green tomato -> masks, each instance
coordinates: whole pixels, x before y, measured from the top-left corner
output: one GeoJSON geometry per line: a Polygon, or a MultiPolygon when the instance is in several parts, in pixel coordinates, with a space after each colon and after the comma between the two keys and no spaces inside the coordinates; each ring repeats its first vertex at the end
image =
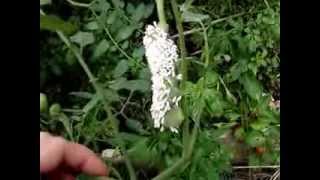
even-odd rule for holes
{"type": "Polygon", "coordinates": [[[47,111],[48,107],[48,102],[47,97],[44,93],[40,93],[40,113],[43,113],[47,111]]]}
{"type": "Polygon", "coordinates": [[[61,106],[59,104],[55,103],[56,104],[53,104],[50,106],[49,113],[50,116],[58,116],[61,112],[61,106]]]}
{"type": "Polygon", "coordinates": [[[164,122],[164,126],[167,127],[171,127],[178,128],[180,126],[184,119],[184,116],[182,111],[181,108],[177,107],[179,108],[175,108],[169,111],[166,115],[164,122]]]}

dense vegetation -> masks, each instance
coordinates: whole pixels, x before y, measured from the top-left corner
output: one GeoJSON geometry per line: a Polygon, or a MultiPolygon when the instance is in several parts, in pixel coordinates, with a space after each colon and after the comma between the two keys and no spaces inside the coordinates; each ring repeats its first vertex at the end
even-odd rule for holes
{"type": "Polygon", "coordinates": [[[164,10],[171,37],[178,45],[180,56],[186,67],[184,74],[187,78],[181,87],[183,118],[179,113],[171,114],[170,122],[179,127],[179,133],[174,133],[167,130],[161,132],[153,127],[153,122],[150,114],[151,94],[151,79],[142,41],[146,25],[158,21],[156,1],[138,0],[84,0],[75,2],[70,0],[40,0],[40,129],[83,144],[102,155],[106,162],[112,168],[111,176],[117,179],[153,179],[184,179],[189,180],[218,179],[226,174],[232,174],[233,166],[262,166],[252,171],[263,172],[263,166],[278,165],[280,158],[280,109],[279,105],[280,99],[279,89],[280,79],[280,28],[280,2],[276,0],[164,0],[164,10]]]}

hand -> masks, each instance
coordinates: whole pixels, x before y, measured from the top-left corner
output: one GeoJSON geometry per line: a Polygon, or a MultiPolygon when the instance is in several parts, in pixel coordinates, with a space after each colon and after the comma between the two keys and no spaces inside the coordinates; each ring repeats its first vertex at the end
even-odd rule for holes
{"type": "Polygon", "coordinates": [[[40,173],[47,175],[49,179],[66,180],[74,180],[77,173],[83,173],[94,176],[108,176],[107,168],[103,162],[90,150],[84,146],[75,143],[69,142],[60,137],[55,137],[49,134],[44,132],[40,132],[40,173]]]}

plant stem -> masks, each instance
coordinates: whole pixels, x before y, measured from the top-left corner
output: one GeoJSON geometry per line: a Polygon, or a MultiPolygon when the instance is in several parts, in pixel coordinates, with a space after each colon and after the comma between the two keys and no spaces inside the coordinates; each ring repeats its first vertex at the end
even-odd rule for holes
{"type": "Polygon", "coordinates": [[[181,53],[181,66],[180,68],[182,76],[181,88],[184,89],[185,82],[188,78],[188,70],[187,72],[188,66],[188,61],[186,61],[187,53],[185,44],[185,40],[183,32],[184,30],[182,25],[181,14],[179,13],[178,6],[175,0],[170,0],[175,19],[179,37],[179,46],[181,53]]]}
{"type": "Polygon", "coordinates": [[[196,124],[193,128],[193,130],[189,144],[188,149],[187,147],[186,155],[182,157],[174,164],[169,168],[164,171],[154,178],[151,180],[166,180],[174,174],[176,173],[184,166],[189,162],[191,157],[192,157],[192,154],[196,140],[196,139],[198,132],[198,127],[196,124]]]}
{"type": "Polygon", "coordinates": [[[91,3],[88,3],[90,4],[76,2],[72,0],[66,0],[67,2],[74,6],[80,7],[84,7],[87,8],[91,6],[91,3]]]}
{"type": "MultiPolygon", "coordinates": [[[[212,26],[218,23],[223,22],[230,19],[242,16],[246,14],[247,13],[237,13],[239,14],[230,15],[232,16],[225,17],[218,19],[215,20],[211,22],[210,23],[206,28],[207,29],[211,26],[212,26]]],[[[197,32],[202,31],[202,28],[195,28],[197,29],[193,29],[183,32],[183,35],[187,35],[192,34],[197,32]]],[[[174,35],[173,34],[172,38],[176,38],[180,35],[178,34],[174,35]]]]}
{"type": "Polygon", "coordinates": [[[115,168],[111,167],[110,166],[110,171],[114,173],[113,174],[119,179],[117,180],[123,180],[123,179],[120,174],[115,168]]]}
{"type": "Polygon", "coordinates": [[[164,0],[156,0],[157,11],[159,20],[159,24],[160,28],[161,28],[166,31],[168,30],[168,26],[166,20],[164,9],[164,0]]]}
{"type": "Polygon", "coordinates": [[[127,155],[126,153],[124,156],[124,160],[128,170],[130,178],[130,180],[135,180],[137,179],[135,173],[135,171],[132,164],[127,155]]]}
{"type": "Polygon", "coordinates": [[[209,49],[208,38],[206,29],[203,23],[201,21],[199,22],[203,30],[204,45],[205,47],[205,67],[206,69],[209,65],[210,60],[209,53],[209,49]]]}

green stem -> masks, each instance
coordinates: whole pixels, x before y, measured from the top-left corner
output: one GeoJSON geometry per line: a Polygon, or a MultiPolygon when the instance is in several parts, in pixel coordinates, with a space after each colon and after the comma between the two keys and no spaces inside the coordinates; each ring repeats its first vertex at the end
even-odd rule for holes
{"type": "Polygon", "coordinates": [[[74,6],[87,8],[91,6],[91,3],[88,3],[90,4],[76,2],[72,0],[66,0],[67,2],[74,6]]]}
{"type": "Polygon", "coordinates": [[[205,67],[206,69],[209,65],[210,60],[209,53],[209,49],[208,38],[206,29],[203,23],[201,21],[199,22],[203,30],[203,34],[205,49],[205,67]]]}
{"type": "Polygon", "coordinates": [[[159,24],[160,28],[161,28],[166,31],[168,30],[168,26],[166,20],[164,9],[164,0],[156,0],[157,11],[159,20],[159,24]]]}
{"type": "Polygon", "coordinates": [[[188,66],[188,61],[186,61],[187,53],[186,47],[185,45],[184,30],[182,24],[181,14],[179,13],[178,6],[175,0],[170,0],[171,4],[174,15],[179,36],[179,46],[181,53],[181,66],[180,68],[182,76],[181,88],[184,89],[185,82],[188,78],[188,70],[187,72],[188,66]]]}
{"type": "Polygon", "coordinates": [[[123,179],[120,174],[115,168],[111,167],[110,166],[110,170],[118,179],[119,180],[123,180],[123,179]]]}
{"type": "Polygon", "coordinates": [[[135,171],[131,162],[127,156],[127,154],[125,154],[124,157],[125,163],[127,167],[129,173],[130,179],[131,180],[135,180],[137,179],[135,173],[135,171]]]}
{"type": "Polygon", "coordinates": [[[197,136],[198,132],[198,125],[195,125],[193,128],[193,133],[192,131],[191,138],[189,144],[189,145],[187,148],[186,155],[182,157],[174,164],[169,168],[164,171],[154,178],[151,180],[166,180],[176,173],[189,162],[192,156],[193,151],[197,136]]]}
{"type": "Polygon", "coordinates": [[[182,156],[185,157],[187,153],[187,148],[189,145],[189,136],[190,138],[189,126],[190,122],[189,124],[189,119],[185,120],[183,127],[183,138],[182,136],[183,140],[182,138],[183,142],[183,152],[182,156]]]}

